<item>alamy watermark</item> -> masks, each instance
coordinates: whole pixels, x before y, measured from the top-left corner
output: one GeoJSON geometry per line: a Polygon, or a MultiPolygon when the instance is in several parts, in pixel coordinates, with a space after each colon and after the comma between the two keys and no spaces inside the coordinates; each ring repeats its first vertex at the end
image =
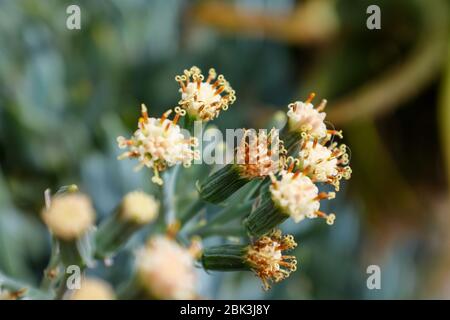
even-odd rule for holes
{"type": "Polygon", "coordinates": [[[380,290],[381,288],[381,268],[377,265],[369,265],[366,270],[366,273],[369,275],[366,281],[366,285],[369,290],[380,290]]]}
{"type": "Polygon", "coordinates": [[[366,21],[366,25],[369,30],[377,30],[381,29],[381,10],[379,6],[377,5],[371,5],[367,7],[366,13],[370,15],[367,19],[366,21]]]}
{"type": "Polygon", "coordinates": [[[81,10],[79,6],[77,5],[69,5],[66,10],[66,12],[68,16],[66,20],[66,25],[67,29],[72,30],[80,30],[81,28],[81,10]]]}

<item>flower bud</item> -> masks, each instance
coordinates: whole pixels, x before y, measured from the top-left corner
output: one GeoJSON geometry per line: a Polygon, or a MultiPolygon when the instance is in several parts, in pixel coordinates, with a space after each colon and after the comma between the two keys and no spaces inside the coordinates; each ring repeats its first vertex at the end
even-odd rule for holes
{"type": "Polygon", "coordinates": [[[69,241],[80,238],[93,224],[95,217],[95,213],[91,203],[88,197],[80,193],[67,193],[53,197],[49,208],[45,208],[42,212],[42,217],[45,223],[54,236],[59,239],[69,241]]]}
{"type": "Polygon", "coordinates": [[[159,299],[193,299],[195,296],[195,291],[196,277],[194,265],[195,260],[194,258],[197,253],[181,246],[173,240],[163,236],[155,236],[149,240],[146,246],[138,251],[136,256],[137,280],[149,297],[159,299]]]}
{"type": "Polygon", "coordinates": [[[132,235],[143,226],[154,221],[157,217],[159,209],[159,202],[149,195],[141,191],[134,191],[127,194],[123,199],[121,203],[111,217],[107,218],[105,222],[100,226],[96,236],[96,253],[98,257],[105,257],[111,255],[127,242],[132,235]]]}
{"type": "Polygon", "coordinates": [[[80,242],[92,227],[95,219],[95,213],[90,200],[87,196],[80,193],[62,193],[64,194],[54,196],[51,200],[49,206],[42,211],[42,217],[46,225],[57,240],[60,252],[61,260],[65,265],[76,265],[83,266],[87,264],[86,259],[82,253],[80,246],[80,242]]]}
{"type": "Polygon", "coordinates": [[[81,285],[80,289],[76,289],[72,292],[70,296],[70,300],[114,300],[115,296],[113,288],[106,282],[102,280],[93,278],[85,278],[81,280],[81,285]]]}
{"type": "Polygon", "coordinates": [[[327,137],[327,128],[324,120],[327,113],[321,112],[326,106],[326,100],[322,100],[322,102],[316,109],[311,102],[315,95],[314,93],[311,93],[306,101],[304,102],[297,101],[289,105],[289,110],[287,113],[288,121],[284,129],[283,129],[281,137],[283,140],[288,151],[303,138],[307,137],[315,139],[321,139],[327,137]]]}
{"type": "Polygon", "coordinates": [[[208,248],[205,249],[202,256],[202,262],[203,266],[206,270],[225,271],[252,270],[263,282],[263,288],[266,290],[270,288],[270,282],[276,283],[288,277],[290,273],[296,270],[297,261],[294,256],[283,255],[283,251],[287,251],[296,247],[296,243],[291,235],[282,236],[281,231],[277,230],[269,234],[260,238],[252,244],[248,245],[225,245],[208,248]]]}

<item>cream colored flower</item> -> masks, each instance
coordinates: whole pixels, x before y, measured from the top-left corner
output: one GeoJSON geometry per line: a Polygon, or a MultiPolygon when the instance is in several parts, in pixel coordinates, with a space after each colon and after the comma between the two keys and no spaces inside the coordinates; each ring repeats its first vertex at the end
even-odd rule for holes
{"type": "Polygon", "coordinates": [[[0,288],[0,301],[3,300],[15,300],[13,295],[9,290],[3,289],[0,288]]]}
{"type": "Polygon", "coordinates": [[[305,217],[310,218],[322,217],[327,219],[327,222],[331,222],[331,218],[319,210],[320,206],[320,200],[325,198],[330,199],[334,197],[335,193],[320,193],[316,185],[311,180],[311,179],[299,171],[295,173],[291,172],[292,168],[291,166],[290,170],[281,172],[281,179],[279,180],[274,176],[272,174],[272,184],[270,188],[271,195],[274,202],[282,211],[290,216],[297,223],[303,220],[305,217]]]}
{"type": "Polygon", "coordinates": [[[194,159],[199,159],[199,152],[192,149],[198,144],[196,138],[185,138],[177,124],[179,116],[183,114],[183,110],[178,109],[174,121],[167,119],[172,110],[165,112],[161,118],[152,118],[148,117],[147,108],[142,104],[142,116],[139,120],[139,128],[135,132],[132,138],[128,140],[123,137],[117,137],[118,146],[123,149],[129,149],[119,157],[119,159],[130,158],[138,158],[139,164],[135,170],[140,170],[143,166],[153,169],[154,173],[152,180],[153,182],[161,185],[163,182],[159,175],[159,172],[177,164],[182,164],[185,166],[190,166],[194,159]]]}
{"type": "Polygon", "coordinates": [[[125,220],[133,222],[141,225],[149,223],[155,220],[158,215],[159,207],[159,202],[152,196],[145,193],[141,191],[134,191],[129,193],[123,198],[120,209],[120,217],[125,220]]]}
{"type": "Polygon", "coordinates": [[[217,75],[215,69],[210,69],[208,77],[205,82],[200,69],[194,66],[189,70],[184,70],[184,75],[176,76],[175,79],[180,85],[181,100],[179,102],[180,106],[187,111],[190,116],[196,119],[204,121],[208,121],[218,117],[221,110],[226,110],[236,99],[234,90],[233,90],[228,82],[224,79],[223,75],[219,75],[215,81],[217,75]]]}
{"type": "Polygon", "coordinates": [[[90,200],[87,196],[80,193],[70,193],[56,196],[52,199],[49,209],[45,208],[42,212],[42,218],[52,233],[58,238],[65,240],[73,240],[80,237],[93,225],[95,218],[95,213],[90,200]]]}
{"type": "Polygon", "coordinates": [[[240,170],[241,175],[248,178],[263,178],[272,173],[273,174],[277,173],[284,165],[286,151],[281,141],[278,136],[278,132],[276,129],[272,129],[267,135],[265,130],[261,130],[257,133],[253,130],[246,130],[236,152],[236,162],[240,170]]]}
{"type": "Polygon", "coordinates": [[[114,291],[110,284],[102,280],[93,278],[85,278],[81,280],[81,285],[80,289],[75,289],[70,296],[70,300],[114,300],[115,296],[114,291]]]}
{"type": "Polygon", "coordinates": [[[159,299],[193,299],[195,296],[195,284],[196,278],[194,266],[194,258],[191,252],[187,249],[182,247],[173,240],[163,236],[155,236],[149,240],[148,244],[137,252],[137,272],[139,280],[150,296],[159,299]]]}
{"type": "Polygon", "coordinates": [[[333,185],[338,192],[340,185],[340,181],[342,178],[349,179],[351,175],[351,168],[347,165],[349,162],[349,158],[346,150],[346,146],[343,144],[338,147],[336,142],[327,147],[315,141],[305,141],[302,145],[299,155],[299,160],[304,172],[313,180],[316,182],[325,182],[333,185]]]}
{"type": "Polygon", "coordinates": [[[295,256],[284,255],[283,251],[291,250],[297,246],[292,235],[288,235],[282,236],[281,230],[276,230],[270,234],[262,237],[249,246],[246,256],[246,260],[247,262],[258,277],[262,280],[264,289],[266,290],[270,288],[270,282],[279,282],[290,276],[290,273],[295,271],[297,267],[297,261],[295,256]]]}
{"type": "Polygon", "coordinates": [[[300,132],[317,139],[321,139],[327,137],[328,131],[325,122],[326,113],[320,111],[325,108],[326,100],[322,101],[318,108],[314,108],[313,104],[311,102],[315,95],[312,93],[309,97],[307,101],[303,102],[298,101],[290,104],[289,107],[288,113],[287,111],[289,131],[295,131],[300,132]]]}

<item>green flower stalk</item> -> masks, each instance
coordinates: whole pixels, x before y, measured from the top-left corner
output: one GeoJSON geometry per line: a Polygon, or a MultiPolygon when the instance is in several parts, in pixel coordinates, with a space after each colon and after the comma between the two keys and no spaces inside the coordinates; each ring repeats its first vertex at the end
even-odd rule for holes
{"type": "Polygon", "coordinates": [[[297,261],[294,256],[284,255],[284,251],[291,250],[297,246],[292,235],[288,235],[282,236],[281,231],[277,230],[269,234],[260,238],[252,244],[246,245],[225,245],[207,248],[203,252],[201,259],[202,265],[206,270],[223,271],[234,271],[245,270],[252,271],[262,280],[264,290],[268,290],[272,282],[278,283],[289,276],[291,272],[295,271],[297,267],[297,261]]]}
{"type": "Polygon", "coordinates": [[[246,219],[244,223],[249,235],[258,237],[269,232],[290,217],[297,223],[301,221],[305,218],[314,218],[321,217],[325,219],[329,225],[334,224],[335,214],[328,215],[319,210],[320,206],[320,200],[325,199],[331,199],[335,197],[335,193],[331,192],[327,193],[323,192],[319,193],[318,188],[310,178],[305,175],[300,171],[293,173],[293,165],[291,165],[288,170],[281,172],[279,181],[274,175],[271,176],[272,182],[270,186],[260,197],[259,202],[254,209],[246,219]]]}
{"type": "Polygon", "coordinates": [[[152,222],[157,218],[160,205],[158,201],[151,196],[141,191],[135,191],[127,194],[122,201],[111,217],[101,224],[96,234],[96,256],[104,258],[112,255],[125,244],[133,234],[145,225],[152,222]]]}
{"type": "Polygon", "coordinates": [[[225,200],[242,187],[251,180],[250,179],[242,175],[239,166],[234,164],[228,164],[223,167],[215,172],[210,176],[200,185],[199,190],[200,197],[204,200],[208,202],[215,203],[219,203],[225,200]]]}
{"type": "Polygon", "coordinates": [[[95,213],[90,200],[87,196],[80,193],[66,193],[52,197],[51,204],[42,211],[42,217],[45,223],[54,236],[58,241],[60,257],[64,265],[75,265],[84,266],[86,262],[79,248],[79,242],[93,226],[95,218],[95,213]]]}
{"type": "Polygon", "coordinates": [[[273,129],[268,133],[261,129],[258,133],[254,130],[245,130],[242,138],[237,148],[234,163],[225,166],[211,175],[200,186],[199,190],[201,198],[212,203],[219,203],[225,200],[247,183],[252,180],[258,179],[261,180],[271,174],[277,173],[285,164],[285,157],[286,151],[281,140],[278,137],[277,130],[273,129]]]}

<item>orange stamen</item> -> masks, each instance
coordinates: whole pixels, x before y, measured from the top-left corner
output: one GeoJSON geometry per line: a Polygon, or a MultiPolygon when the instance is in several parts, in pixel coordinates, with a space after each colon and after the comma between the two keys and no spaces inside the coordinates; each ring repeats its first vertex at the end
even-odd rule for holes
{"type": "Polygon", "coordinates": [[[160,122],[160,124],[162,124],[170,114],[172,111],[173,110],[169,110],[164,113],[163,114],[161,117],[160,122]]]}
{"type": "Polygon", "coordinates": [[[176,125],[180,117],[180,115],[181,114],[177,113],[176,114],[172,122],[173,122],[174,125],[176,125]]]}
{"type": "Polygon", "coordinates": [[[217,95],[224,91],[226,89],[224,88],[226,87],[222,86],[216,89],[218,90],[215,91],[215,95],[217,95]]]}
{"type": "Polygon", "coordinates": [[[316,95],[314,92],[311,92],[308,97],[308,99],[304,102],[307,104],[312,102],[312,101],[316,95]]]}
{"type": "Polygon", "coordinates": [[[318,217],[325,218],[325,220],[328,216],[327,214],[321,211],[317,211],[315,212],[318,217]]]}
{"type": "Polygon", "coordinates": [[[291,164],[289,166],[287,171],[290,173],[292,172],[294,168],[295,162],[291,162],[291,164]]]}
{"type": "Polygon", "coordinates": [[[221,81],[217,80],[212,84],[212,88],[216,88],[220,83],[220,82],[221,81]]]}
{"type": "Polygon", "coordinates": [[[319,200],[328,199],[328,194],[325,192],[321,192],[316,196],[315,200],[319,200]]]}

